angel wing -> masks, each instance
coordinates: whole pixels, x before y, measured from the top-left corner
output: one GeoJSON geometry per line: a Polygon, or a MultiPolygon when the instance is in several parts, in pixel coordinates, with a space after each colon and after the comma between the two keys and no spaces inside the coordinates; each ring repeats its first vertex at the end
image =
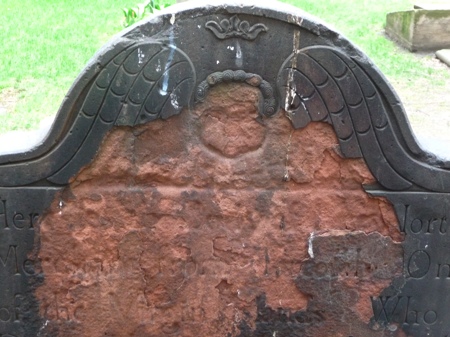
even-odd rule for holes
{"type": "MultiPolygon", "coordinates": [[[[136,125],[160,118],[165,119],[178,113],[190,102],[195,83],[195,70],[188,56],[182,50],[151,38],[147,38],[138,42],[124,41],[116,44],[115,48],[106,51],[89,67],[80,76],[61,107],[56,122],[67,119],[66,126],[61,125],[60,129],[67,128],[63,139],[35,160],[3,166],[4,173],[0,179],[0,185],[7,186],[14,184],[10,178],[17,176],[23,184],[29,184],[46,178],[50,182],[56,184],[66,184],[71,176],[75,174],[81,166],[87,164],[97,152],[97,145],[106,133],[115,125],[136,125]]],[[[58,129],[55,125],[52,129],[58,129]]]]}
{"type": "Polygon", "coordinates": [[[417,186],[436,191],[445,191],[450,189],[450,174],[448,170],[431,165],[423,160],[424,154],[417,145],[406,121],[400,104],[392,90],[372,67],[368,67],[338,50],[324,46],[316,46],[303,49],[286,60],[278,75],[278,87],[288,115],[296,128],[305,127],[310,121],[325,121],[333,124],[343,155],[350,158],[364,157],[373,175],[384,187],[394,190],[404,190],[417,186]]]}

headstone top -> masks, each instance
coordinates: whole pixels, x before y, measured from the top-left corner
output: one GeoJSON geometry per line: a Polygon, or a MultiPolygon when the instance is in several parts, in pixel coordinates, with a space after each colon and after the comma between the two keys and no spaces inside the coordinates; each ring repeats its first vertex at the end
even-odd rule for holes
{"type": "Polygon", "coordinates": [[[100,49],[72,86],[45,141],[37,149],[0,157],[0,336],[161,336],[320,336],[385,336],[442,337],[450,335],[449,278],[450,164],[422,151],[416,143],[397,95],[371,61],[344,37],[295,8],[275,3],[235,2],[210,4],[187,2],[131,27],[100,49]]]}
{"type": "Polygon", "coordinates": [[[106,133],[114,126],[133,126],[159,119],[166,119],[203,100],[209,89],[220,83],[231,82],[245,83],[259,89],[263,98],[259,111],[261,118],[267,118],[285,109],[295,129],[301,128],[314,121],[323,121],[332,124],[338,137],[343,155],[349,157],[364,157],[379,183],[392,190],[402,190],[416,188],[441,192],[450,190],[450,173],[445,163],[421,150],[415,140],[397,96],[383,76],[367,57],[341,35],[331,30],[314,18],[295,8],[285,5],[268,3],[261,7],[253,2],[218,3],[195,8],[200,3],[188,2],[167,9],[160,15],[138,24],[123,32],[97,53],[77,80],[64,101],[49,135],[42,145],[30,151],[0,157],[0,184],[7,186],[20,186],[45,180],[51,184],[63,185],[94,157],[98,145],[106,133]],[[261,50],[276,50],[276,53],[261,53],[261,50]]]}

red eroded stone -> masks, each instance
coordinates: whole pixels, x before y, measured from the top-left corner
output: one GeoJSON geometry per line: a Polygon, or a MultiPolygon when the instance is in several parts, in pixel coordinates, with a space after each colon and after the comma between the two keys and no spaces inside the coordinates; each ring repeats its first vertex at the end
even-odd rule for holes
{"type": "Polygon", "coordinates": [[[205,102],[166,121],[157,121],[135,128],[117,128],[108,135],[93,163],[80,172],[47,212],[39,227],[40,252],[39,257],[45,280],[36,292],[42,316],[48,321],[43,334],[60,336],[266,336],[270,329],[278,329],[278,336],[290,336],[294,330],[306,336],[351,336],[351,328],[362,336],[383,336],[368,329],[371,312],[370,296],[377,296],[401,271],[403,253],[399,243],[402,239],[392,207],[383,199],[370,197],[360,186],[375,181],[361,159],[342,159],[331,125],[315,122],[300,130],[293,130],[283,113],[259,123],[257,108],[258,89],[244,85],[222,85],[213,89],[205,102]]]}

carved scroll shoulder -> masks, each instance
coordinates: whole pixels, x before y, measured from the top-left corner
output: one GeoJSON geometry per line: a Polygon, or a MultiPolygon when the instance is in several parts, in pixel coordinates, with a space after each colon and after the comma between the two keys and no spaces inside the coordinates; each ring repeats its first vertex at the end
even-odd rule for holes
{"type": "Polygon", "coordinates": [[[121,45],[109,52],[109,60],[104,63],[99,71],[95,72],[84,90],[72,92],[78,94],[71,99],[78,103],[69,111],[63,111],[67,105],[63,104],[61,110],[74,118],[64,138],[44,156],[33,160],[12,164],[6,164],[1,167],[0,186],[14,186],[19,182],[26,185],[44,179],[55,184],[65,184],[84,165],[90,162],[97,151],[97,147],[104,135],[115,125],[126,125],[133,126],[160,118],[166,119],[178,113],[189,104],[195,83],[195,71],[189,58],[182,50],[152,39],[146,39],[137,43],[130,41],[125,48],[121,45]]]}
{"type": "Polygon", "coordinates": [[[252,85],[252,79],[261,79],[260,87],[264,100],[263,115],[270,116],[284,108],[295,127],[303,127],[311,121],[324,121],[334,125],[344,157],[363,157],[379,183],[389,190],[421,190],[450,193],[450,171],[420,149],[415,142],[399,100],[384,78],[365,56],[341,36],[309,18],[303,13],[264,9],[255,10],[253,6],[222,5],[199,9],[191,8],[157,17],[134,27],[113,41],[98,54],[80,76],[64,101],[54,127],[44,144],[32,151],[0,157],[0,186],[22,186],[41,182],[62,185],[95,155],[102,138],[114,125],[134,125],[177,114],[184,107],[194,103],[193,91],[198,99],[206,92],[213,78],[240,80],[240,74],[245,74],[243,81],[252,85]],[[238,15],[248,20],[240,20],[238,15]]]}
{"type": "Polygon", "coordinates": [[[370,72],[366,65],[353,59],[341,51],[328,46],[314,46],[303,49],[286,60],[279,73],[278,84],[284,107],[295,128],[302,128],[312,121],[326,121],[332,124],[338,137],[342,152],[347,157],[363,157],[379,183],[391,190],[404,190],[417,187],[440,192],[450,191],[450,170],[437,167],[421,160],[421,151],[408,146],[411,142],[404,141],[404,133],[411,133],[410,128],[402,118],[398,119],[395,109],[400,105],[391,98],[396,96],[385,83],[384,79],[370,72]]]}

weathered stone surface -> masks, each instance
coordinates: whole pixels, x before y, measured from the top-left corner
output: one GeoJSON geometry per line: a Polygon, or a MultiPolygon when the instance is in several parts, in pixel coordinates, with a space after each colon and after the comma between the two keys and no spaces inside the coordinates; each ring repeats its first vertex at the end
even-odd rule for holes
{"type": "Polygon", "coordinates": [[[387,14],[386,25],[386,33],[392,38],[411,51],[432,50],[436,50],[450,47],[450,9],[442,7],[430,10],[426,9],[415,9],[408,11],[395,12],[387,14]]]}
{"type": "Polygon", "coordinates": [[[97,53],[73,84],[44,142],[27,152],[0,155],[0,336],[123,336],[199,335],[256,336],[386,336],[443,337],[450,334],[450,260],[447,220],[450,216],[450,163],[420,149],[413,136],[398,97],[372,62],[348,41],[299,9],[273,3],[229,1],[212,5],[188,2],[123,32],[97,53]],[[246,84],[254,88],[223,89],[216,86],[230,82],[246,84]],[[391,201],[395,210],[399,229],[391,207],[384,200],[391,201]],[[391,255],[376,250],[379,244],[391,255]],[[364,279],[366,275],[371,278],[370,289],[364,279]]]}
{"type": "Polygon", "coordinates": [[[54,203],[41,223],[39,256],[46,281],[37,290],[41,314],[48,321],[43,330],[44,335],[68,336],[270,336],[314,336],[384,336],[384,332],[374,332],[367,327],[373,313],[370,296],[378,296],[392,279],[401,275],[403,252],[399,243],[402,239],[392,207],[383,199],[369,197],[360,184],[374,182],[362,159],[341,159],[335,134],[326,123],[313,123],[303,130],[292,130],[289,120],[282,115],[259,121],[257,107],[258,90],[245,85],[224,85],[212,89],[206,102],[167,121],[159,121],[133,129],[124,127],[112,131],[105,140],[94,162],[82,170],[54,203]],[[229,142],[223,141],[222,132],[231,137],[229,142]]]}

